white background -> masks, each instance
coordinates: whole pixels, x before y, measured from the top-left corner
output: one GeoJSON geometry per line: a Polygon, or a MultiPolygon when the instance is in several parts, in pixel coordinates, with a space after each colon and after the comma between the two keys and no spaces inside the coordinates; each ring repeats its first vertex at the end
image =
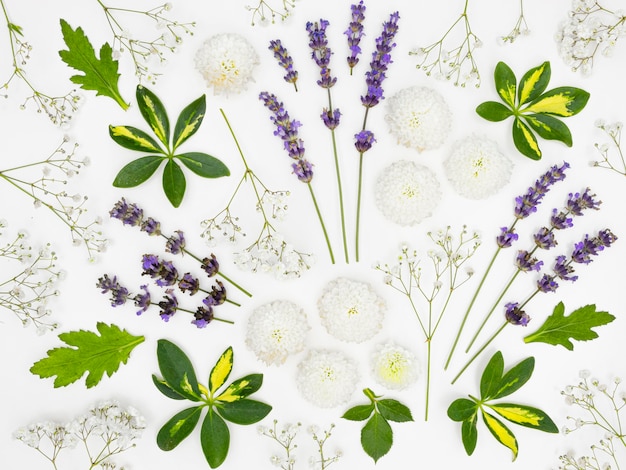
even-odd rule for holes
{"type": "MultiPolygon", "coordinates": [[[[264,373],[264,385],[255,397],[275,407],[263,424],[302,421],[296,468],[306,468],[314,451],[306,426],[337,424],[327,451],[341,450],[344,456],[332,468],[375,468],[359,443],[360,424],[339,419],[344,410],[366,399],[359,391],[366,387],[409,405],[416,421],[393,425],[394,445],[376,468],[557,468],[559,455],[571,450],[585,455],[600,433],[547,434],[511,425],[520,445],[519,458],[512,464],[510,452],[495,441],[481,422],[475,455],[466,457],[460,438],[460,425],[447,418],[446,409],[455,398],[478,393],[479,374],[493,352],[502,349],[507,367],[531,355],[536,357],[535,373],[527,385],[509,399],[544,409],[561,428],[569,413],[580,411],[566,406],[559,391],[578,380],[578,370],[588,369],[603,382],[625,374],[622,358],[624,325],[622,297],[625,224],[623,216],[624,180],[618,175],[589,165],[597,156],[592,143],[607,140],[593,125],[598,117],[611,121],[624,119],[623,73],[626,50],[618,46],[612,59],[600,57],[590,78],[571,72],[559,57],[553,35],[569,9],[569,2],[524,2],[531,34],[503,47],[496,39],[509,31],[517,18],[517,2],[489,0],[470,3],[469,18],[484,47],[475,52],[483,81],[481,88],[460,89],[422,74],[408,51],[437,40],[462,10],[463,2],[388,1],[367,3],[363,59],[351,78],[347,72],[345,35],[351,2],[301,0],[286,23],[252,27],[243,0],[225,2],[176,0],[170,15],[181,21],[197,21],[194,37],[185,37],[178,54],[169,56],[156,85],[149,86],[164,102],[172,120],[184,106],[206,92],[207,112],[202,128],[184,147],[220,157],[231,169],[232,177],[207,181],[189,174],[186,197],[179,209],[170,207],[156,177],[136,189],[122,190],[110,186],[118,170],[137,154],[119,147],[108,136],[108,124],[124,124],[147,128],[134,104],[136,81],[128,55],[120,59],[120,91],[133,105],[126,113],[111,100],[85,90],[83,103],[69,130],[59,130],[32,109],[18,110],[28,90],[18,82],[0,104],[2,120],[2,168],[44,159],[67,132],[93,163],[70,182],[72,191],[87,195],[90,216],[101,216],[110,247],[94,264],[87,263],[85,249],[72,247],[69,233],[59,221],[5,184],[0,189],[3,218],[10,222],[9,233],[25,228],[34,247],[52,242],[66,278],[59,284],[60,296],[50,305],[62,331],[94,329],[97,322],[114,323],[146,338],[116,374],[88,390],[81,381],[60,389],[28,372],[31,365],[60,343],[55,334],[38,336],[6,311],[1,318],[2,398],[0,405],[0,468],[9,470],[50,468],[38,454],[10,437],[18,427],[41,420],[67,421],[100,400],[115,399],[139,409],[148,421],[144,437],[117,461],[135,469],[185,467],[193,470],[207,468],[196,431],[172,453],[159,450],[154,439],[161,425],[184,406],[159,394],[149,376],[157,372],[156,341],[164,337],[178,344],[192,358],[199,380],[206,380],[213,363],[229,344],[235,351],[233,379],[254,372],[264,373]],[[568,253],[575,239],[609,226],[622,240],[588,266],[579,268],[580,281],[572,285],[563,284],[556,294],[537,297],[528,307],[533,320],[527,330],[509,328],[453,387],[448,384],[462,363],[462,353],[444,374],[443,363],[465,308],[494,249],[493,237],[512,220],[513,201],[548,167],[566,160],[573,166],[565,179],[544,200],[537,215],[520,225],[520,239],[530,244],[533,231],[544,224],[552,207],[561,207],[569,193],[591,187],[604,202],[601,209],[576,220],[576,227],[560,238],[559,253],[568,253]],[[349,241],[353,238],[357,161],[351,137],[360,127],[363,110],[359,100],[372,44],[384,20],[395,10],[400,11],[400,28],[385,89],[386,97],[413,84],[432,87],[444,96],[454,115],[451,134],[441,149],[420,153],[397,145],[386,130],[384,104],[371,110],[369,123],[379,142],[366,154],[360,263],[343,263],[330,136],[318,117],[327,97],[315,83],[318,71],[309,54],[305,21],[328,18],[333,71],[340,78],[332,94],[344,117],[337,131],[344,184],[349,241]],[[243,307],[224,306],[218,314],[236,321],[234,326],[215,323],[199,331],[181,314],[164,324],[155,312],[137,318],[131,305],[114,309],[94,285],[102,273],[116,274],[128,287],[142,284],[140,261],[142,253],[163,253],[161,242],[109,218],[108,211],[122,195],[160,221],[165,232],[184,229],[190,251],[200,254],[216,253],[225,271],[255,294],[250,300],[235,292],[243,307]],[[226,111],[252,168],[269,188],[290,190],[289,213],[279,227],[291,243],[316,255],[316,264],[298,280],[277,281],[268,275],[240,272],[232,263],[232,253],[246,245],[207,247],[200,237],[200,221],[214,215],[225,205],[243,168],[219,111],[226,111]],[[428,248],[426,232],[450,225],[457,231],[463,224],[482,233],[483,243],[471,263],[478,275],[456,293],[447,317],[433,343],[431,412],[429,422],[423,422],[425,341],[405,298],[383,284],[381,274],[370,268],[375,261],[392,262],[401,242],[409,242],[424,257],[428,248]],[[294,379],[303,352],[279,367],[265,367],[244,344],[246,321],[256,306],[278,299],[292,300],[304,308],[312,327],[307,347],[343,350],[358,362],[361,378],[349,403],[332,409],[318,409],[301,398],[294,379]],[[551,86],[580,86],[592,94],[584,112],[566,121],[574,137],[574,147],[541,140],[544,158],[537,163],[517,154],[510,137],[510,122],[488,123],[473,112],[478,103],[496,99],[491,73],[499,60],[507,62],[518,75],[548,59],[552,66],[551,86]],[[315,304],[326,283],[340,276],[370,282],[389,305],[382,331],[369,341],[356,345],[335,341],[321,326],[315,304]],[[373,183],[381,169],[402,158],[429,166],[439,177],[444,196],[434,215],[414,227],[402,228],[387,221],[374,205],[373,183]],[[454,141],[473,133],[487,135],[516,163],[512,179],[498,194],[480,202],[460,198],[445,179],[442,164],[454,141]],[[207,37],[221,32],[239,32],[254,44],[261,59],[252,84],[240,95],[215,97],[193,65],[195,51],[207,37]],[[290,174],[289,163],[257,94],[264,89],[278,94],[294,118],[300,119],[308,157],[315,165],[314,186],[323,209],[338,263],[331,266],[306,189],[290,174]],[[561,299],[568,311],[592,303],[618,317],[612,324],[598,329],[599,340],[575,344],[574,352],[543,344],[524,345],[521,337],[536,329],[561,299]],[[373,382],[367,361],[375,345],[391,339],[417,353],[423,370],[419,381],[403,392],[388,391],[373,382]],[[277,37],[289,48],[300,74],[298,94],[282,80],[282,74],[266,45],[277,37]]],[[[61,62],[56,51],[64,49],[58,19],[83,27],[94,46],[112,39],[97,2],[6,1],[13,22],[22,26],[33,48],[27,74],[42,88],[63,93],[73,72],[61,62]]],[[[231,426],[230,454],[221,469],[270,468],[269,456],[281,450],[252,427],[231,426]]],[[[511,252],[501,257],[479,303],[484,310],[513,270],[511,252]]],[[[241,219],[254,237],[254,204],[248,192],[240,196],[241,219]]],[[[530,279],[523,279],[510,295],[523,297],[532,288],[530,279]]],[[[74,453],[59,468],[87,468],[74,453]]],[[[2,72],[9,73],[7,43],[1,42],[2,72]]],[[[149,2],[132,1],[133,8],[149,8],[149,2]]],[[[192,260],[175,260],[194,268],[192,260]]],[[[139,37],[152,31],[130,31],[139,37]]]]}

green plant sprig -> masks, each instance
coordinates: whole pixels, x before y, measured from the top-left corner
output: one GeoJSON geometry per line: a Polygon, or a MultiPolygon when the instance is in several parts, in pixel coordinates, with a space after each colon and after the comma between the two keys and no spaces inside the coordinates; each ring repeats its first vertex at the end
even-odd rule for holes
{"type": "Polygon", "coordinates": [[[162,426],[157,435],[157,444],[163,451],[170,451],[179,445],[194,430],[205,407],[208,411],[201,426],[200,437],[203,453],[210,467],[217,468],[223,463],[227,456],[230,444],[230,433],[226,422],[243,425],[253,424],[263,419],[273,409],[270,405],[247,398],[260,389],[263,379],[263,374],[251,374],[231,382],[226,388],[222,388],[231,373],[233,365],[233,350],[230,346],[222,354],[211,371],[207,387],[199,383],[190,360],[180,348],[168,340],[160,339],[157,345],[157,356],[162,378],[152,375],[153,382],[159,391],[169,398],[177,400],[188,400],[199,404],[183,410],[176,414],[162,426]]]}
{"type": "Polygon", "coordinates": [[[164,106],[158,97],[144,86],[138,85],[136,95],[139,109],[144,119],[150,126],[158,141],[142,130],[129,126],[109,126],[110,137],[121,146],[131,150],[153,153],[153,155],[141,157],[129,163],[120,170],[112,185],[121,188],[135,187],[148,180],[162,163],[166,162],[162,179],[163,190],[171,204],[176,208],[181,204],[186,188],[186,181],[182,168],[175,162],[175,158],[194,173],[205,178],[216,178],[230,175],[229,169],[218,159],[208,154],[199,152],[177,153],[178,147],[199,130],[206,111],[206,99],[204,94],[182,110],[171,135],[169,120],[164,106]]]}

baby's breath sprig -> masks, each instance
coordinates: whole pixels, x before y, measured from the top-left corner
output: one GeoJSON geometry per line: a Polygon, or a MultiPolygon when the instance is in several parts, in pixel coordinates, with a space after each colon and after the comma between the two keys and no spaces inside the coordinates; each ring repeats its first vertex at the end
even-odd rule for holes
{"type": "Polygon", "coordinates": [[[619,463],[623,458],[619,458],[618,449],[626,449],[626,433],[622,424],[622,411],[626,406],[626,394],[619,391],[622,382],[618,376],[609,384],[600,383],[598,379],[590,378],[590,372],[584,369],[579,375],[581,380],[575,385],[568,385],[561,393],[565,398],[567,404],[580,408],[584,413],[583,417],[567,416],[569,424],[563,428],[563,433],[568,434],[584,427],[592,427],[602,431],[604,437],[598,443],[591,446],[591,456],[576,457],[570,453],[559,456],[561,464],[559,470],[591,470],[609,468],[620,468],[619,463]]]}
{"type": "Polygon", "coordinates": [[[72,117],[72,113],[77,110],[80,97],[74,89],[62,96],[53,96],[42,91],[34,85],[28,77],[25,68],[30,57],[32,47],[24,36],[22,27],[11,21],[4,0],[0,0],[0,4],[6,25],[12,60],[10,76],[0,86],[4,92],[1,96],[8,97],[7,91],[14,80],[19,80],[29,88],[31,94],[25,98],[24,102],[20,105],[20,109],[25,109],[32,102],[35,106],[38,113],[44,113],[56,125],[60,126],[67,125],[72,117]]]}
{"type": "Polygon", "coordinates": [[[376,264],[375,269],[385,274],[384,282],[388,285],[407,297],[425,338],[427,346],[427,377],[426,388],[425,421],[428,417],[430,384],[431,345],[433,338],[448,307],[453,292],[467,282],[474,272],[469,268],[462,272],[462,268],[473,255],[481,243],[477,233],[469,234],[465,226],[461,229],[458,237],[453,236],[451,226],[444,230],[440,230],[435,233],[429,232],[428,236],[436,247],[428,251],[427,256],[431,262],[434,279],[430,284],[423,279],[423,270],[416,250],[411,251],[407,245],[403,245],[396,266],[376,264]],[[435,301],[442,292],[446,293],[441,308],[437,314],[435,301]],[[427,306],[424,310],[418,304],[419,296],[426,302],[427,306]]]}
{"type": "Polygon", "coordinates": [[[282,21],[285,21],[291,13],[291,9],[295,8],[295,0],[276,0],[276,5],[280,5],[282,1],[282,6],[274,6],[274,2],[270,2],[265,0],[260,0],[256,6],[250,5],[245,6],[246,10],[251,12],[251,25],[255,26],[258,20],[262,24],[269,20],[273,25],[277,18],[282,21]]]}
{"type": "Polygon", "coordinates": [[[524,0],[519,0],[519,15],[516,23],[512,30],[505,36],[501,37],[500,40],[503,44],[512,43],[520,36],[529,34],[530,31],[527,24],[524,13],[524,0]]]}
{"type": "Polygon", "coordinates": [[[597,120],[595,126],[603,131],[607,134],[611,141],[610,143],[594,144],[601,156],[602,160],[597,160],[592,162],[594,167],[606,168],[616,172],[626,177],[626,160],[621,147],[621,132],[623,125],[620,121],[608,124],[603,120],[597,120]],[[612,146],[617,153],[617,157],[613,158],[610,154],[612,146]]]}
{"type": "Polygon", "coordinates": [[[307,431],[311,434],[312,438],[316,445],[319,456],[319,459],[311,457],[311,465],[315,467],[319,466],[319,470],[325,470],[332,464],[336,462],[340,459],[341,455],[340,451],[335,452],[334,455],[330,456],[324,454],[324,447],[329,438],[332,436],[332,432],[335,426],[332,422],[327,429],[320,432],[317,426],[310,426],[307,431]]]}
{"type": "Polygon", "coordinates": [[[160,74],[153,71],[150,64],[150,58],[157,58],[160,64],[166,61],[166,53],[174,53],[183,40],[183,35],[193,35],[193,28],[197,26],[195,22],[183,23],[168,17],[167,13],[172,9],[172,4],[168,2],[148,10],[139,10],[106,6],[101,0],[96,0],[105,14],[106,20],[113,35],[113,42],[114,58],[118,58],[123,52],[129,52],[134,65],[135,73],[140,82],[148,81],[154,84],[160,74]],[[145,39],[135,38],[122,22],[121,16],[142,17],[155,25],[157,29],[166,31],[151,39],[145,39]]]}
{"type": "Polygon", "coordinates": [[[287,423],[283,425],[280,431],[277,430],[278,421],[274,419],[271,427],[259,426],[258,431],[260,435],[270,438],[279,444],[284,450],[285,457],[275,454],[270,457],[270,460],[273,465],[279,467],[284,470],[294,470],[296,461],[294,452],[298,445],[294,442],[302,423],[292,424],[287,423]]]}
{"type": "Polygon", "coordinates": [[[419,61],[416,67],[424,71],[428,77],[432,75],[436,78],[452,81],[454,85],[464,87],[468,84],[474,84],[476,88],[480,87],[481,81],[479,70],[474,58],[474,50],[481,46],[482,42],[472,31],[468,14],[468,8],[469,0],[466,0],[463,11],[460,15],[448,29],[439,40],[425,47],[420,47],[408,53],[411,55],[415,55],[419,61]],[[456,40],[459,28],[462,32],[462,41],[457,45],[449,44],[456,40]]]}
{"type": "Polygon", "coordinates": [[[46,159],[6,169],[0,170],[0,181],[4,181],[19,191],[32,199],[35,207],[44,207],[48,209],[70,229],[73,244],[77,246],[83,245],[87,250],[90,261],[94,260],[97,253],[104,250],[106,243],[101,231],[95,228],[100,224],[99,218],[87,223],[82,220],[87,209],[85,205],[88,197],[77,194],[69,194],[65,189],[69,179],[78,174],[81,168],[88,163],[88,159],[80,159],[76,156],[77,142],[67,148],[69,139],[65,136],[62,141],[46,159]],[[39,166],[42,170],[41,176],[32,181],[20,174],[25,170],[31,169],[39,166]]]}

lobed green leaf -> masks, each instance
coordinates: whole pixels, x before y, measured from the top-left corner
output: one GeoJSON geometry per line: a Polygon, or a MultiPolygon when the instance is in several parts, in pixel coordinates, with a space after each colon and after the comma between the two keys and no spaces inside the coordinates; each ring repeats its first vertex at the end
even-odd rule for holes
{"type": "Polygon", "coordinates": [[[136,187],[150,178],[161,164],[165,157],[155,156],[146,156],[132,161],[123,167],[116,176],[113,182],[113,187],[125,188],[136,187]]]}
{"type": "Polygon", "coordinates": [[[199,420],[203,406],[197,406],[183,410],[175,415],[166,423],[162,426],[157,435],[157,444],[160,449],[166,451],[170,451],[180,444],[195,428],[199,420]]]}

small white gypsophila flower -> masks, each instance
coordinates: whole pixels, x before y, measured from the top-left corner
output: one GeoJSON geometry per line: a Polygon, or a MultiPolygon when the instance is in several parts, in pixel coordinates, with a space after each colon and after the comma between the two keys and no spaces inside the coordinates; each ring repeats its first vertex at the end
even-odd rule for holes
{"type": "Polygon", "coordinates": [[[441,198],[441,193],[439,183],[434,173],[426,167],[410,161],[401,160],[393,163],[381,172],[376,183],[375,189],[376,205],[386,218],[400,225],[407,226],[417,224],[425,218],[430,216],[441,198]]]}
{"type": "Polygon", "coordinates": [[[400,390],[404,389],[416,381],[418,376],[418,364],[414,354],[408,350],[391,342],[378,345],[374,353],[371,358],[372,371],[375,379],[378,383],[390,389],[396,390],[400,390]]]}
{"type": "Polygon", "coordinates": [[[213,88],[215,95],[233,93],[237,94],[246,89],[248,82],[252,80],[252,76],[254,69],[259,62],[259,58],[254,48],[246,38],[239,34],[233,33],[224,33],[215,35],[206,40],[196,53],[195,60],[196,69],[200,72],[206,81],[208,86],[213,88]]]}
{"type": "Polygon", "coordinates": [[[509,182],[512,173],[513,165],[510,159],[499,151],[495,142],[483,136],[469,136],[455,143],[454,148],[444,163],[444,170],[449,181],[457,193],[464,197],[471,199],[481,199],[486,198],[494,194],[509,182]]]}
{"type": "Polygon", "coordinates": [[[346,403],[355,390],[359,378],[356,363],[341,352],[321,350],[311,350],[303,361],[299,364],[296,379],[298,388],[305,399],[317,406],[324,408],[332,408],[346,403]]]}
{"type": "Polygon", "coordinates": [[[387,104],[387,113],[385,117],[392,135],[396,137],[399,144],[421,151],[435,149],[442,145],[450,130],[452,116],[448,106],[442,96],[434,90],[426,87],[413,86],[401,90],[389,98],[387,104]]]}
{"type": "Polygon", "coordinates": [[[340,340],[358,343],[370,339],[381,329],[386,307],[384,300],[378,296],[369,284],[344,278],[337,278],[327,284],[322,294],[318,300],[318,308],[322,323],[330,335],[340,340]]]}
{"type": "Polygon", "coordinates": [[[310,328],[308,324],[304,310],[293,302],[277,300],[260,306],[253,311],[248,320],[246,336],[246,344],[255,354],[257,358],[269,365],[278,365],[283,364],[289,355],[298,353],[304,349],[306,334],[310,328]]]}

